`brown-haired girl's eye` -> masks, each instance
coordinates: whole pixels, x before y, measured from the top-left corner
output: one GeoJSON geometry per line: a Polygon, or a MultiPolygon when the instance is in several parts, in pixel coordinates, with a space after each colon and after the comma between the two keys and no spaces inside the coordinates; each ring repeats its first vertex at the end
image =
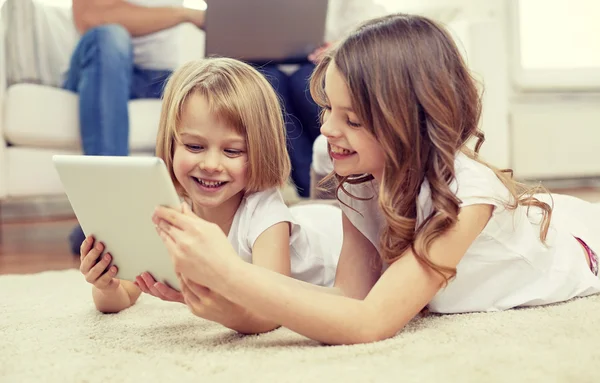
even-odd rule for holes
{"type": "Polygon", "coordinates": [[[362,125],[359,123],[353,122],[349,120],[351,119],[349,119],[348,118],[346,122],[348,126],[355,128],[360,128],[362,125]]]}

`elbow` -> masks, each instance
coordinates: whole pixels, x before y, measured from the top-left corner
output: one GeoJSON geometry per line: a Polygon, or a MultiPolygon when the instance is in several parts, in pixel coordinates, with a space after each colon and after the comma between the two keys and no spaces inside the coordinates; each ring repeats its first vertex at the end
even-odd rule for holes
{"type": "Polygon", "coordinates": [[[333,344],[342,345],[349,345],[362,344],[373,343],[385,340],[396,334],[394,333],[390,334],[383,331],[376,329],[368,328],[372,326],[365,326],[368,327],[348,337],[344,337],[343,341],[333,344]]]}
{"type": "Polygon", "coordinates": [[[237,328],[239,329],[232,328],[232,330],[236,331],[240,334],[243,335],[258,335],[270,332],[275,330],[279,328],[281,326],[269,326],[265,327],[255,328],[248,329],[250,328],[237,328]]]}
{"type": "Polygon", "coordinates": [[[122,308],[114,306],[106,306],[96,305],[96,308],[100,313],[105,314],[116,314],[123,310],[125,308],[122,308]]]}
{"type": "Polygon", "coordinates": [[[390,338],[394,336],[398,331],[390,331],[384,328],[373,326],[369,326],[369,328],[362,332],[361,337],[361,343],[373,343],[385,340],[390,338]]]}
{"type": "Polygon", "coordinates": [[[394,333],[388,333],[375,329],[370,328],[366,328],[361,330],[355,331],[351,333],[344,333],[334,338],[328,337],[328,339],[321,341],[325,344],[330,345],[355,345],[362,344],[373,343],[385,340],[396,334],[394,333]]]}
{"type": "Polygon", "coordinates": [[[388,339],[396,335],[407,323],[402,323],[399,328],[397,324],[393,326],[377,318],[374,318],[370,317],[365,318],[358,330],[352,332],[353,335],[349,337],[346,341],[339,344],[357,344],[374,343],[388,339]]]}
{"type": "Polygon", "coordinates": [[[248,323],[249,322],[235,324],[233,325],[224,324],[224,326],[239,333],[243,335],[257,335],[270,332],[279,328],[280,325],[271,322],[261,321],[260,322],[248,323]]]}

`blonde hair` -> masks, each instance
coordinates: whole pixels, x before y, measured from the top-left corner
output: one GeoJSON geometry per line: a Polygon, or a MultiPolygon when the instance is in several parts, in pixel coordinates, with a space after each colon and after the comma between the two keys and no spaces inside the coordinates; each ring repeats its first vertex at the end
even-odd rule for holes
{"type": "MultiPolygon", "coordinates": [[[[519,205],[534,206],[542,209],[543,217],[540,230],[540,239],[545,242],[552,211],[551,206],[534,198],[533,193],[541,189],[531,189],[512,180],[512,172],[495,169],[478,158],[478,151],[485,137],[478,127],[481,108],[480,96],[475,81],[471,76],[453,40],[443,27],[425,17],[398,14],[367,21],[343,41],[318,65],[311,80],[311,94],[322,107],[327,103],[324,89],[325,73],[329,64],[333,62],[346,81],[354,110],[363,125],[380,143],[385,157],[383,176],[379,190],[378,203],[386,221],[380,240],[381,258],[387,263],[395,262],[406,250],[411,249],[419,261],[444,277],[446,283],[456,274],[456,270],[436,264],[430,260],[428,252],[433,241],[457,223],[461,202],[449,187],[456,177],[454,165],[456,154],[461,151],[473,159],[491,168],[512,194],[511,201],[501,201],[511,210],[519,205]],[[417,226],[417,198],[422,184],[426,179],[430,184],[433,212],[417,226]],[[473,151],[466,144],[474,137],[477,141],[473,151]]],[[[332,174],[323,183],[337,179],[337,191],[350,195],[343,185],[362,183],[373,179],[372,175],[366,174],[343,177],[332,174]]]]}
{"type": "Polygon", "coordinates": [[[248,181],[246,191],[250,193],[284,185],[290,174],[290,162],[286,147],[286,140],[282,110],[278,99],[272,87],[262,75],[249,65],[237,60],[225,58],[210,58],[187,63],[175,71],[168,81],[164,92],[156,148],[156,153],[166,164],[176,188],[182,194],[186,194],[175,176],[173,170],[173,159],[175,143],[180,141],[178,128],[181,120],[182,110],[190,94],[201,94],[207,101],[211,112],[230,125],[239,134],[245,136],[248,156],[248,181]]]}

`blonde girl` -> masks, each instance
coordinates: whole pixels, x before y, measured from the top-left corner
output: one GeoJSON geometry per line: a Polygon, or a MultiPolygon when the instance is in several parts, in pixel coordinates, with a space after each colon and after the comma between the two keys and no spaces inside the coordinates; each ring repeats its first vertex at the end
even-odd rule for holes
{"type": "MultiPolygon", "coordinates": [[[[277,97],[267,81],[255,69],[239,61],[222,58],[191,62],[178,69],[169,80],[165,89],[156,149],[157,155],[164,160],[176,188],[186,202],[182,214],[193,222],[209,222],[214,224],[239,259],[264,269],[309,283],[324,286],[332,285],[341,239],[341,211],[330,206],[313,207],[313,212],[321,217],[322,228],[302,226],[284,203],[278,188],[286,184],[290,171],[290,164],[286,149],[282,112],[277,97]],[[332,242],[325,234],[330,230],[337,231],[340,239],[332,242]]],[[[107,269],[108,263],[105,259],[93,266],[103,249],[102,243],[96,240],[97,248],[92,246],[95,240],[89,237],[82,245],[82,271],[93,286],[93,297],[97,308],[104,312],[117,312],[134,304],[142,291],[166,300],[188,303],[195,314],[244,333],[265,332],[277,327],[277,323],[259,316],[210,289],[182,279],[183,292],[194,286],[196,293],[190,303],[183,294],[155,281],[148,273],[141,274],[134,283],[114,279],[118,264],[107,269]]]]}

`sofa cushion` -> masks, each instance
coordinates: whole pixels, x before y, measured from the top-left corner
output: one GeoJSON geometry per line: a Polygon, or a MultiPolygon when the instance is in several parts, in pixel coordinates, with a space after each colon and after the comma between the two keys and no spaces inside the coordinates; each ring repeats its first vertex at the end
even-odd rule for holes
{"type": "MultiPolygon", "coordinates": [[[[12,145],[45,148],[81,150],[78,113],[78,96],[74,93],[61,89],[35,84],[15,84],[7,90],[5,109],[5,120],[3,126],[3,132],[5,140],[12,145]]],[[[129,101],[130,139],[130,151],[154,151],[161,106],[161,101],[154,99],[142,99],[129,101]]]]}

